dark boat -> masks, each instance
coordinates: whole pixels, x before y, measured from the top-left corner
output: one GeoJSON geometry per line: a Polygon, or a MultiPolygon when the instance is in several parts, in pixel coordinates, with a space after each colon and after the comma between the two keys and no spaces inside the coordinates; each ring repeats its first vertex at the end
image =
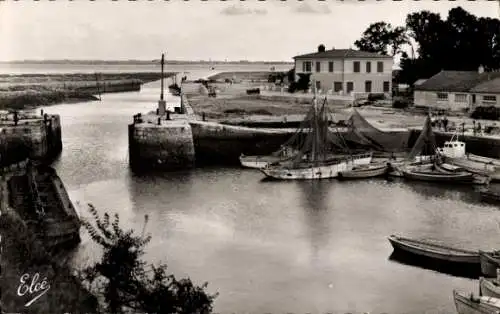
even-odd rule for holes
{"type": "Polygon", "coordinates": [[[491,277],[497,277],[497,269],[500,268],[500,254],[497,252],[489,252],[479,251],[481,267],[481,271],[484,276],[491,277]]]}
{"type": "Polygon", "coordinates": [[[419,256],[422,256],[439,261],[457,263],[480,266],[479,252],[449,247],[444,245],[432,243],[427,241],[417,240],[391,235],[388,239],[395,250],[399,250],[419,256]]]}
{"type": "Polygon", "coordinates": [[[490,190],[486,190],[488,191],[480,191],[480,196],[482,201],[490,203],[500,203],[500,193],[494,192],[490,190]]]}
{"type": "Polygon", "coordinates": [[[451,172],[448,173],[440,171],[434,170],[421,170],[417,169],[413,170],[406,169],[401,171],[405,179],[413,180],[431,182],[461,183],[474,183],[475,179],[473,174],[465,172],[459,172],[455,173],[451,172]]]}

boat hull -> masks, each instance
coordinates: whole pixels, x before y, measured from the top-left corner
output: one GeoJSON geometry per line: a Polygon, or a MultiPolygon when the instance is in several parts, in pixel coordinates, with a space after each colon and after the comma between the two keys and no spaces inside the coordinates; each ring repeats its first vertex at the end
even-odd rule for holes
{"type": "Polygon", "coordinates": [[[480,295],[485,296],[500,298],[500,287],[497,282],[497,279],[489,279],[481,277],[482,278],[479,278],[480,295]]]}
{"type": "Polygon", "coordinates": [[[355,166],[370,164],[372,157],[371,153],[360,156],[354,156],[348,160],[341,160],[333,162],[330,164],[300,168],[289,168],[277,166],[267,167],[260,170],[269,178],[280,180],[304,180],[319,179],[336,178],[339,172],[350,170],[355,166]]]}
{"type": "Polygon", "coordinates": [[[481,199],[482,201],[490,203],[500,203],[500,194],[494,192],[488,191],[481,191],[480,193],[481,199]]]}
{"type": "Polygon", "coordinates": [[[500,256],[494,256],[491,254],[487,252],[479,251],[481,267],[481,271],[484,276],[491,277],[496,277],[497,275],[497,268],[500,268],[500,256]]]}
{"type": "Polygon", "coordinates": [[[422,241],[412,240],[394,236],[390,236],[389,240],[394,249],[407,253],[410,253],[419,256],[421,256],[438,261],[449,263],[456,263],[479,266],[480,263],[479,258],[479,253],[447,247],[422,241]]]}
{"type": "Polygon", "coordinates": [[[500,161],[484,157],[469,154],[468,157],[457,158],[445,157],[445,162],[454,165],[461,167],[470,172],[481,175],[490,177],[492,182],[500,182],[500,161]]]}
{"type": "Polygon", "coordinates": [[[283,157],[268,155],[270,156],[240,156],[240,162],[243,167],[256,169],[260,169],[265,168],[268,164],[281,161],[285,159],[283,157]]]}
{"type": "Polygon", "coordinates": [[[388,165],[381,165],[373,166],[369,165],[366,167],[356,169],[356,168],[349,171],[342,171],[338,173],[338,178],[344,180],[350,180],[370,178],[382,176],[388,173],[388,165]]]}
{"type": "Polygon", "coordinates": [[[402,174],[405,179],[418,181],[435,182],[458,183],[473,183],[475,179],[473,174],[469,173],[444,173],[440,171],[420,171],[416,169],[412,170],[406,169],[402,170],[402,174]]]}
{"type": "Polygon", "coordinates": [[[464,294],[453,291],[454,297],[454,301],[458,314],[491,314],[496,313],[500,311],[500,307],[495,304],[499,300],[495,298],[487,297],[480,297],[475,301],[472,300],[464,294]]]}

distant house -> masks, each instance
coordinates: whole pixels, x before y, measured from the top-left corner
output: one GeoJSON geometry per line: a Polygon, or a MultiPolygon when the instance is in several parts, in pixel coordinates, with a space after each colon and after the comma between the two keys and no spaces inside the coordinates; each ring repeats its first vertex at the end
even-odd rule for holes
{"type": "Polygon", "coordinates": [[[320,45],[317,52],[296,56],[294,57],[295,63],[295,71],[296,75],[303,73],[311,73],[311,80],[315,81],[316,87],[324,92],[329,91],[334,94],[347,95],[377,93],[384,93],[390,96],[392,87],[393,63],[393,57],[378,54],[350,49],[339,49],[325,50],[323,45],[320,45]]]}
{"type": "Polygon", "coordinates": [[[414,101],[416,106],[422,106],[455,111],[463,110],[467,108],[472,109],[478,106],[500,106],[500,72],[485,72],[481,66],[477,71],[442,71],[420,84],[415,84],[414,91],[414,101]]]}

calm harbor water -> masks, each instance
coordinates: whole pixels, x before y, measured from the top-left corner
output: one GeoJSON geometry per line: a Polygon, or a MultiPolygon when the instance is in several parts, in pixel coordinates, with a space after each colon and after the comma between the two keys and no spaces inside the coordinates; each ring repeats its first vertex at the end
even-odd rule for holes
{"type": "MultiPolygon", "coordinates": [[[[102,95],[102,102],[58,105],[44,108],[45,112],[61,114],[64,151],[54,165],[63,180],[74,203],[80,207],[82,216],[88,216],[84,205],[91,202],[98,210],[119,213],[122,225],[141,231],[144,214],[151,217],[146,230],[153,236],[145,258],[152,262],[165,262],[176,276],[190,276],[195,283],[209,282],[209,291],[221,293],[215,303],[215,312],[222,313],[343,313],[352,312],[389,313],[455,313],[451,289],[477,292],[478,281],[443,274],[390,261],[391,247],[386,237],[392,233],[439,240],[450,245],[487,249],[500,246],[500,213],[496,207],[482,204],[472,189],[379,180],[352,182],[323,181],[303,182],[266,182],[258,171],[235,168],[207,168],[190,171],[143,176],[133,175],[128,169],[127,126],[135,113],[154,110],[158,99],[160,85],[156,82],[144,86],[141,92],[102,95]]],[[[95,246],[85,233],[80,248],[75,257],[75,264],[82,264],[98,255],[95,246]]],[[[179,101],[170,95],[166,101],[179,101]]]]}

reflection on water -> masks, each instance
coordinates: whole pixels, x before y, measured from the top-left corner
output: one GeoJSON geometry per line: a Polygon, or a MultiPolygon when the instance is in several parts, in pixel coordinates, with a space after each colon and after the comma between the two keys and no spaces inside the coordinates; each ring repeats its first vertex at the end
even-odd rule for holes
{"type": "MultiPolygon", "coordinates": [[[[215,304],[215,311],[222,313],[287,313],[365,312],[380,313],[449,313],[455,311],[450,292],[455,288],[476,292],[477,282],[388,261],[392,249],[386,237],[391,234],[402,234],[409,237],[438,239],[449,245],[488,249],[500,246],[499,226],[500,214],[497,207],[479,203],[474,193],[465,187],[447,187],[395,180],[391,182],[381,179],[339,182],[335,180],[278,182],[261,180],[265,176],[256,170],[224,167],[151,175],[133,175],[128,168],[127,126],[135,113],[153,110],[158,98],[157,83],[146,85],[142,92],[103,95],[101,102],[61,105],[44,108],[47,113],[58,113],[62,115],[63,151],[55,166],[66,185],[73,201],[80,204],[93,203],[99,211],[119,212],[123,226],[141,230],[145,213],[150,217],[147,230],[154,236],[145,257],[151,262],[164,261],[177,276],[190,276],[197,284],[208,280],[210,292],[217,291],[221,293],[215,304]]],[[[75,263],[95,258],[99,253],[86,234],[83,238],[75,263]]],[[[166,101],[178,101],[170,96],[166,101]]]]}

